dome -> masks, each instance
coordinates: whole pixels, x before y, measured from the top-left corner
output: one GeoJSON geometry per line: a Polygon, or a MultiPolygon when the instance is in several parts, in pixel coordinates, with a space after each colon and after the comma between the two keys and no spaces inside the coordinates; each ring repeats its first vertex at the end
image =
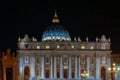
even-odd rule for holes
{"type": "Polygon", "coordinates": [[[49,27],[43,32],[42,41],[71,41],[71,40],[70,36],[68,32],[59,22],[59,20],[55,11],[55,15],[52,20],[52,25],[51,26],[47,26],[49,27]]]}

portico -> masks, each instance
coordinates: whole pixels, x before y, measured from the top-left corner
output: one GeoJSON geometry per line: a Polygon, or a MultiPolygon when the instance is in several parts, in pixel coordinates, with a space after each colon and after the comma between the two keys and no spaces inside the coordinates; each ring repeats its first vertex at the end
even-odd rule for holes
{"type": "Polygon", "coordinates": [[[42,79],[52,79],[50,80],[59,79],[78,79],[78,80],[82,79],[81,75],[84,71],[85,72],[89,75],[87,75],[87,79],[97,80],[106,79],[110,79],[109,73],[110,72],[106,69],[110,67],[110,57],[111,53],[110,46],[110,39],[103,35],[100,38],[96,37],[96,41],[89,41],[87,36],[86,38],[86,41],[82,41],[79,36],[77,39],[75,36],[73,41],[70,36],[68,31],[61,26],[59,19],[56,12],[55,11],[55,15],[52,20],[52,25],[47,28],[43,33],[42,40],[40,41],[36,40],[38,39],[34,37],[31,38],[26,34],[23,38],[19,37],[18,40],[18,48],[17,53],[19,56],[19,67],[20,75],[22,80],[31,79],[29,80],[36,78],[39,80],[42,79]]]}

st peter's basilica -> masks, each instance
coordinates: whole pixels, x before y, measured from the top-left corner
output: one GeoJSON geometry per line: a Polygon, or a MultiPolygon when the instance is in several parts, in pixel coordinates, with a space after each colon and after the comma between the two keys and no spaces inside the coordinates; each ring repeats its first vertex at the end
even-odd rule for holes
{"type": "Polygon", "coordinates": [[[42,40],[38,41],[37,38],[33,37],[30,37],[30,36],[26,34],[23,38],[21,37],[18,38],[18,44],[17,42],[18,47],[17,52],[19,60],[19,70],[20,80],[63,80],[67,79],[72,80],[81,80],[82,78],[86,78],[92,80],[109,80],[110,78],[110,74],[108,68],[112,67],[111,66],[111,60],[110,55],[111,57],[111,51],[110,47],[111,45],[110,38],[108,38],[104,35],[101,35],[101,37],[96,37],[95,39],[97,40],[93,41],[89,41],[89,39],[87,36],[85,41],[82,41],[80,37],[74,37],[74,39],[72,40],[70,35],[66,28],[60,24],[60,21],[56,11],[55,14],[53,18],[52,17],[52,21],[51,25],[49,25],[43,33],[42,38],[42,40]],[[83,75],[84,72],[87,75],[83,75]]]}

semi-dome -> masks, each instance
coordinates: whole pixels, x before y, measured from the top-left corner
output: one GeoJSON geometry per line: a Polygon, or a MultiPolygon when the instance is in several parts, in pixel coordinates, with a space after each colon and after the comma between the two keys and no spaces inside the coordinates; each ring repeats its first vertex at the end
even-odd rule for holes
{"type": "Polygon", "coordinates": [[[51,26],[47,26],[49,27],[43,32],[42,41],[71,41],[71,40],[70,36],[68,32],[59,22],[59,21],[56,11],[55,14],[52,20],[52,25],[51,26]]]}

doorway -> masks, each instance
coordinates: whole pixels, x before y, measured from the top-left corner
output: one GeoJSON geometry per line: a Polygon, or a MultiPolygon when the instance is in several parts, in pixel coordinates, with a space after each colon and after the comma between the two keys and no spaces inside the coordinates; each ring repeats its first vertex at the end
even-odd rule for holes
{"type": "Polygon", "coordinates": [[[101,78],[102,80],[106,80],[106,68],[107,67],[103,66],[101,68],[101,78]]]}
{"type": "Polygon", "coordinates": [[[30,72],[29,66],[25,66],[24,69],[24,80],[29,80],[30,72]]]}
{"type": "Polygon", "coordinates": [[[6,68],[6,80],[13,80],[13,69],[11,68],[6,68]]]}

